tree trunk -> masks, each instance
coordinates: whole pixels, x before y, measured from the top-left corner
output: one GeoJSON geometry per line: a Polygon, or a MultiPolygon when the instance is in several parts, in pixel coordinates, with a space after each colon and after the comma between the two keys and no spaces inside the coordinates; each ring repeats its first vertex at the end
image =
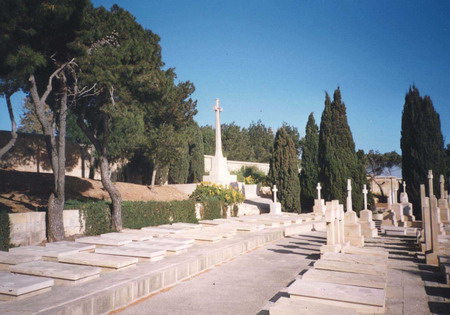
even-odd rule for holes
{"type": "Polygon", "coordinates": [[[65,145],[67,109],[67,81],[63,70],[67,64],[64,64],[50,76],[46,90],[40,98],[34,75],[30,75],[30,92],[38,119],[42,127],[43,132],[48,154],[50,158],[54,181],[54,186],[48,201],[47,222],[47,237],[50,242],[64,240],[64,232],[63,211],[65,199],[65,145]],[[45,115],[45,105],[47,98],[52,90],[52,81],[56,76],[61,83],[59,104],[60,106],[59,111],[54,113],[55,116],[54,123],[50,123],[45,115]]]}
{"type": "Polygon", "coordinates": [[[109,173],[109,163],[107,157],[102,154],[100,157],[100,162],[101,180],[104,187],[107,191],[112,201],[111,224],[112,229],[119,231],[123,230],[122,229],[121,204],[122,199],[119,191],[112,182],[109,173]]]}
{"type": "Polygon", "coordinates": [[[94,154],[95,148],[92,144],[90,147],[90,154],[89,171],[89,179],[94,179],[95,177],[95,158],[94,154]]]}
{"type": "Polygon", "coordinates": [[[7,144],[4,147],[0,148],[0,159],[14,146],[17,138],[16,125],[10,97],[13,94],[7,93],[5,96],[8,110],[11,123],[11,138],[7,144]]]}

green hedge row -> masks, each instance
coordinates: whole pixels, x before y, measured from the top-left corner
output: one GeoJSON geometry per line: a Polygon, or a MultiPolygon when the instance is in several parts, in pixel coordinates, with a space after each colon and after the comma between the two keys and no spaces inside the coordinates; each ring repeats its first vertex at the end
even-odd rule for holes
{"type": "Polygon", "coordinates": [[[0,251],[9,251],[7,250],[11,247],[10,244],[10,224],[8,212],[6,209],[1,209],[0,207],[0,251]]]}
{"type": "MultiPolygon", "coordinates": [[[[147,226],[153,226],[178,222],[197,223],[194,200],[183,200],[185,201],[162,202],[149,201],[147,202],[132,202],[126,201],[122,203],[122,213],[123,227],[126,228],[138,229],[147,226]]],[[[110,223],[110,203],[103,201],[84,201],[70,200],[65,203],[65,209],[80,209],[86,223],[85,235],[96,235],[111,232],[110,223]]],[[[222,217],[223,202],[211,199],[203,202],[202,218],[207,219],[213,219],[222,217]]]]}

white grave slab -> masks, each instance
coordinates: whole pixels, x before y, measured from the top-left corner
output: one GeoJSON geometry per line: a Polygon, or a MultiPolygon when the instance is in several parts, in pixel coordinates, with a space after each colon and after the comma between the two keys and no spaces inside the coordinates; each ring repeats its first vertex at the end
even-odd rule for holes
{"type": "Polygon", "coordinates": [[[173,254],[179,254],[187,251],[188,247],[189,248],[193,246],[190,244],[183,244],[166,242],[150,241],[147,241],[143,242],[135,242],[128,245],[126,247],[143,248],[154,249],[165,250],[170,253],[173,254]]]}
{"type": "Polygon", "coordinates": [[[387,269],[386,267],[377,266],[373,265],[365,265],[361,264],[338,261],[324,260],[320,259],[314,263],[314,268],[317,269],[329,270],[336,271],[354,273],[364,274],[375,275],[382,277],[386,277],[387,269]]]}
{"type": "Polygon", "coordinates": [[[101,269],[96,267],[75,265],[46,261],[36,261],[17,265],[11,268],[11,272],[16,273],[37,276],[50,278],[54,279],[56,284],[75,284],[91,280],[99,277],[101,269]]]}
{"type": "Polygon", "coordinates": [[[20,254],[25,254],[38,255],[42,256],[44,260],[57,260],[60,256],[77,253],[80,251],[78,249],[71,247],[58,246],[58,247],[28,246],[24,246],[22,247],[18,247],[9,249],[9,252],[20,254]]]}
{"type": "Polygon", "coordinates": [[[270,315],[309,315],[328,314],[351,315],[355,315],[356,313],[355,309],[350,308],[333,306],[309,301],[303,301],[284,297],[280,297],[269,309],[270,315]]]}
{"type": "Polygon", "coordinates": [[[99,246],[120,246],[131,243],[133,241],[130,239],[125,240],[123,239],[116,239],[104,237],[96,236],[92,236],[90,237],[85,237],[76,239],[75,241],[79,243],[87,244],[91,244],[99,246]]]}
{"type": "Polygon", "coordinates": [[[14,274],[9,272],[0,272],[0,301],[6,301],[15,300],[43,293],[49,291],[54,284],[53,279],[46,279],[48,278],[30,276],[14,274]]]}
{"type": "Polygon", "coordinates": [[[136,234],[141,235],[153,237],[160,237],[160,236],[168,234],[168,233],[155,232],[147,231],[140,229],[123,229],[122,232],[124,233],[131,234],[136,234]]]}
{"type": "Polygon", "coordinates": [[[166,250],[159,249],[153,248],[144,248],[132,247],[125,245],[121,247],[97,248],[94,253],[101,254],[119,256],[135,257],[141,259],[145,259],[148,261],[155,261],[162,260],[166,254],[166,250]]]}
{"type": "Polygon", "coordinates": [[[330,305],[353,308],[360,312],[384,313],[385,309],[385,290],[381,289],[369,288],[345,285],[335,284],[323,282],[303,280],[297,280],[287,289],[291,299],[296,299],[306,301],[318,302],[330,305]]]}
{"type": "Polygon", "coordinates": [[[60,262],[64,263],[80,265],[84,265],[100,267],[106,269],[110,269],[121,270],[130,267],[134,266],[138,263],[138,259],[130,257],[123,257],[107,255],[92,253],[76,253],[78,254],[65,255],[58,259],[60,262]]]}
{"type": "Polygon", "coordinates": [[[199,224],[190,223],[176,222],[178,223],[173,223],[172,226],[178,226],[187,228],[192,229],[200,229],[203,227],[199,224]]]}
{"type": "Polygon", "coordinates": [[[386,280],[376,275],[360,274],[326,270],[315,269],[311,268],[304,275],[303,273],[302,279],[332,283],[365,287],[385,289],[386,287],[386,280]]]}
{"type": "Polygon", "coordinates": [[[38,255],[20,254],[16,254],[11,252],[6,252],[0,251],[0,270],[7,271],[9,271],[11,265],[15,265],[19,264],[34,261],[43,259],[42,258],[42,256],[38,255]]]}
{"type": "Polygon", "coordinates": [[[57,242],[48,243],[47,242],[46,247],[61,247],[72,248],[76,249],[81,252],[86,251],[92,251],[95,249],[95,245],[85,244],[76,242],[66,241],[59,241],[57,242]]]}
{"type": "Polygon", "coordinates": [[[386,267],[388,259],[384,257],[380,257],[354,254],[336,253],[329,252],[322,255],[320,259],[327,260],[338,261],[358,264],[383,266],[386,267]]]}
{"type": "Polygon", "coordinates": [[[113,233],[108,233],[102,234],[99,236],[103,237],[115,239],[129,240],[136,241],[143,241],[148,240],[153,238],[153,236],[149,235],[145,235],[133,233],[119,232],[111,232],[113,233]]]}

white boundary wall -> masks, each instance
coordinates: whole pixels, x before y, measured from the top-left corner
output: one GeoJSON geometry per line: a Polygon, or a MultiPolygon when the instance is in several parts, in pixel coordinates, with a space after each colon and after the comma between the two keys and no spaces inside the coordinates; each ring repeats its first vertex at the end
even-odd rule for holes
{"type": "MultiPolygon", "coordinates": [[[[269,172],[269,163],[248,162],[242,161],[235,161],[227,160],[228,171],[232,172],[235,171],[239,171],[243,166],[248,167],[254,166],[255,167],[266,174],[269,172]]],[[[211,171],[213,155],[204,155],[204,162],[205,172],[208,173],[211,171]]]]}

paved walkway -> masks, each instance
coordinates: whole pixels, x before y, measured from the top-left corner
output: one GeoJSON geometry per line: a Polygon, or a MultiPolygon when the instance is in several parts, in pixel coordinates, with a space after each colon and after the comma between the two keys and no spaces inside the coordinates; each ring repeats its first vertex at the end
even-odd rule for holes
{"type": "MultiPolygon", "coordinates": [[[[319,248],[325,241],[325,232],[313,232],[306,234],[286,238],[248,253],[198,276],[122,310],[121,314],[251,314],[268,314],[269,307],[281,296],[287,296],[287,287],[319,258],[319,248]]],[[[366,248],[380,247],[389,251],[388,279],[387,290],[386,314],[450,314],[450,289],[439,275],[437,269],[426,265],[417,253],[413,237],[380,237],[382,238],[366,240],[366,248]]]]}
{"type": "Polygon", "coordinates": [[[166,291],[153,296],[124,310],[121,314],[253,314],[257,313],[273,298],[278,295],[280,290],[285,287],[303,270],[310,267],[311,262],[319,258],[319,247],[325,243],[325,233],[312,232],[301,236],[288,237],[276,242],[243,255],[234,260],[214,268],[207,272],[184,282],[166,291]]]}

